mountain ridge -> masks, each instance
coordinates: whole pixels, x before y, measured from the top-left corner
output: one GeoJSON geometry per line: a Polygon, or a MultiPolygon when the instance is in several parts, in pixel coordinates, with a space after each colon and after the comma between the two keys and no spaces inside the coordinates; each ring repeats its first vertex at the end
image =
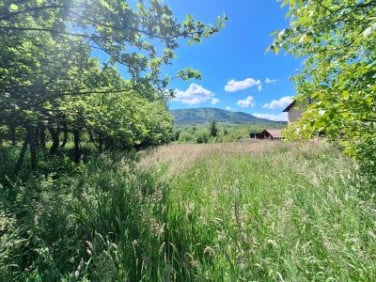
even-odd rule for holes
{"type": "Polygon", "coordinates": [[[269,119],[258,118],[250,114],[242,112],[234,112],[222,109],[216,108],[205,107],[203,108],[198,108],[178,109],[170,110],[170,113],[174,116],[175,126],[183,126],[204,124],[213,121],[213,120],[219,123],[238,124],[263,124],[274,125],[280,127],[287,124],[286,122],[267,120],[269,119]]]}

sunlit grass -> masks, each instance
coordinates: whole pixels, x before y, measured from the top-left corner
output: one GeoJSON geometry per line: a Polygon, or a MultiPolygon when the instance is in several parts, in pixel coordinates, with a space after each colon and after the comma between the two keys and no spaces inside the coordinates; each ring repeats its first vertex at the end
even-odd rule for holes
{"type": "Polygon", "coordinates": [[[375,281],[376,275],[376,206],[372,195],[365,190],[362,179],[357,173],[357,165],[330,145],[319,143],[248,142],[221,144],[173,144],[142,152],[138,163],[129,160],[129,156],[121,153],[105,154],[90,158],[73,172],[62,173],[70,168],[66,162],[50,163],[50,167],[26,179],[17,180],[0,188],[0,281],[241,281],[375,281]],[[55,165],[60,174],[53,173],[55,165]]]}
{"type": "Polygon", "coordinates": [[[201,244],[201,257],[212,256],[210,265],[203,261],[196,266],[207,279],[242,281],[258,280],[267,281],[306,281],[331,279],[340,281],[355,280],[372,281],[376,276],[374,262],[376,258],[375,225],[375,204],[371,201],[364,201],[359,198],[359,189],[355,171],[357,166],[350,160],[345,158],[331,146],[317,143],[289,144],[259,142],[248,144],[227,144],[204,146],[187,145],[188,147],[171,146],[163,148],[151,155],[151,159],[164,154],[172,165],[180,165],[182,160],[190,159],[189,165],[180,170],[178,174],[171,178],[172,188],[170,192],[171,218],[168,223],[182,233],[174,235],[192,242],[191,249],[183,251],[190,254],[198,254],[196,237],[201,244]],[[179,160],[167,158],[170,155],[179,156],[179,160]],[[188,158],[193,152],[195,160],[188,158]],[[174,213],[181,214],[177,220],[174,213]]]}

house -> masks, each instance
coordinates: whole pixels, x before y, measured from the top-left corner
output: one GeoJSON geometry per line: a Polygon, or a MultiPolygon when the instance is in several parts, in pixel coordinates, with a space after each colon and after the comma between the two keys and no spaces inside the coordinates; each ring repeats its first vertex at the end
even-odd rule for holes
{"type": "Polygon", "coordinates": [[[300,118],[301,118],[303,112],[301,108],[297,106],[296,100],[294,100],[282,111],[288,113],[288,124],[290,124],[300,118]]]}
{"type": "Polygon", "coordinates": [[[251,132],[250,134],[250,138],[253,139],[259,139],[276,140],[280,140],[281,138],[281,129],[264,129],[263,131],[259,132],[251,132]]]}
{"type": "Polygon", "coordinates": [[[306,105],[310,105],[312,103],[312,99],[310,98],[308,98],[307,104],[306,103],[298,102],[295,100],[294,100],[282,111],[288,113],[288,124],[290,124],[295,121],[299,119],[302,115],[305,107],[306,107],[306,105]]]}
{"type": "MultiPolygon", "coordinates": [[[[312,103],[312,99],[308,97],[307,103],[294,100],[282,111],[288,113],[288,124],[290,124],[295,121],[302,117],[302,115],[304,110],[307,106],[308,105],[312,103]]],[[[264,129],[263,131],[259,132],[251,132],[250,134],[250,138],[253,139],[258,139],[277,140],[281,140],[282,136],[281,135],[282,129],[264,129]]]]}

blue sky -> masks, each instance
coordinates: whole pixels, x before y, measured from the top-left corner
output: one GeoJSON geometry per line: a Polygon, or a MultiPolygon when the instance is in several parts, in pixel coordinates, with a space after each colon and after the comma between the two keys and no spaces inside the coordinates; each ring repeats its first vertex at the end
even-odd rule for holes
{"type": "Polygon", "coordinates": [[[215,23],[217,16],[225,14],[229,17],[225,27],[220,33],[205,40],[200,44],[190,45],[184,42],[176,52],[177,57],[166,71],[172,74],[185,67],[191,67],[199,70],[203,76],[201,80],[191,80],[187,81],[177,80],[171,81],[170,87],[174,89],[176,98],[169,103],[170,109],[192,108],[199,107],[213,107],[250,113],[262,117],[278,120],[286,120],[286,116],[280,112],[291,100],[296,93],[295,85],[290,79],[301,67],[301,61],[282,53],[278,55],[266,51],[273,39],[271,32],[287,28],[288,22],[285,17],[286,8],[281,8],[281,3],[274,0],[240,0],[236,1],[222,0],[165,0],[178,19],[183,19],[186,14],[192,14],[194,18],[207,23],[215,23]]]}

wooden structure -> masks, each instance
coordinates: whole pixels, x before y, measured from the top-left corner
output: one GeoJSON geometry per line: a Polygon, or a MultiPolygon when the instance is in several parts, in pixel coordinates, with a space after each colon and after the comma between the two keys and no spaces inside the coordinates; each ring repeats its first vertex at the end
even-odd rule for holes
{"type": "Polygon", "coordinates": [[[280,140],[281,138],[281,129],[265,129],[260,132],[251,132],[250,134],[250,138],[253,139],[273,140],[280,140]]]}

